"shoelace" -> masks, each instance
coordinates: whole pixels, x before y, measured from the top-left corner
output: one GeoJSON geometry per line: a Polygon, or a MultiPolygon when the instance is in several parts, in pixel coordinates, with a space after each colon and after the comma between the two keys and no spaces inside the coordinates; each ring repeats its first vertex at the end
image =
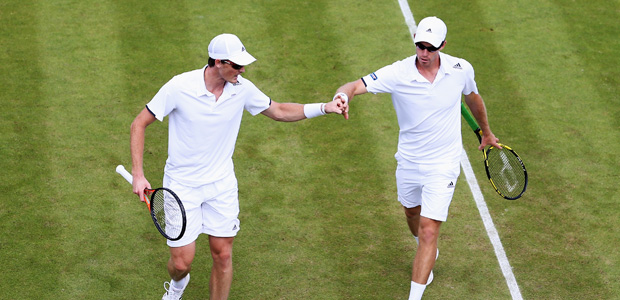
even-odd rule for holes
{"type": "Polygon", "coordinates": [[[173,298],[175,299],[173,300],[180,299],[181,299],[182,294],[177,294],[179,293],[174,292],[171,286],[170,282],[164,282],[164,289],[166,290],[166,294],[164,295],[164,299],[173,299],[171,296],[179,296],[179,298],[173,298]],[[167,287],[165,286],[168,285],[167,287]]]}

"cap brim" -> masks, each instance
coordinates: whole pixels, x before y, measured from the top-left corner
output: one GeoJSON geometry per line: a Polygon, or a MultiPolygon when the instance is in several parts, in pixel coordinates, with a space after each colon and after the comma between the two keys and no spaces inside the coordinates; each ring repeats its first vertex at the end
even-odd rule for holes
{"type": "Polygon", "coordinates": [[[414,43],[422,42],[426,42],[429,43],[435,47],[439,48],[441,45],[443,41],[444,40],[432,33],[420,32],[421,33],[417,33],[414,39],[414,43]]]}
{"type": "Polygon", "coordinates": [[[252,56],[252,55],[245,51],[244,51],[239,54],[229,58],[228,59],[236,64],[244,66],[252,63],[257,60],[252,56]]]}

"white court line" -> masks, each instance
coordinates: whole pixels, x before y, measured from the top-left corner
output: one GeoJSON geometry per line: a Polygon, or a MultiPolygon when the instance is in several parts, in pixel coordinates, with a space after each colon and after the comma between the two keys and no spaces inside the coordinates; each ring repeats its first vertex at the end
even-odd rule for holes
{"type": "Polygon", "coordinates": [[[417,26],[408,3],[407,0],[398,0],[399,4],[407,26],[408,26],[412,40],[413,42],[416,29],[417,31],[417,26]]]}
{"type": "MultiPolygon", "coordinates": [[[[492,244],[501,269],[506,281],[512,297],[512,299],[519,300],[523,299],[516,280],[500,239],[489,212],[485,201],[466,153],[463,148],[461,160],[461,165],[470,188],[489,238],[492,244]]],[[[407,25],[411,34],[412,40],[417,27],[412,13],[407,0],[398,0],[399,4],[407,25]]]]}
{"type": "Polygon", "coordinates": [[[492,244],[501,269],[513,299],[517,300],[521,300],[523,299],[516,280],[500,239],[499,235],[495,227],[489,212],[485,201],[466,153],[463,148],[461,159],[461,165],[480,214],[488,236],[492,244]]]}

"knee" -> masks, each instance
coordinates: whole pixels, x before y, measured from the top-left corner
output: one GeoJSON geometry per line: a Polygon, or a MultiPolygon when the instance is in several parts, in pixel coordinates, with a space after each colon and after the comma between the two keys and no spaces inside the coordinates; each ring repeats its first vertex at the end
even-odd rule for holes
{"type": "Polygon", "coordinates": [[[405,214],[408,219],[419,218],[420,216],[420,206],[416,206],[418,207],[408,208],[404,208],[405,214]]]}
{"type": "Polygon", "coordinates": [[[420,241],[431,241],[436,239],[437,237],[437,232],[433,230],[428,229],[424,229],[420,228],[418,232],[420,241]]]}
{"type": "Polygon", "coordinates": [[[223,250],[213,251],[212,252],[212,257],[215,262],[223,262],[230,261],[232,258],[232,251],[228,251],[228,249],[221,249],[223,250]]]}
{"type": "Polygon", "coordinates": [[[210,240],[210,248],[213,261],[216,264],[223,265],[232,264],[232,252],[233,238],[213,238],[213,236],[210,240]]]}
{"type": "Polygon", "coordinates": [[[232,268],[232,253],[227,251],[223,251],[219,252],[212,252],[212,258],[214,267],[216,267],[221,270],[227,270],[232,268]]]}
{"type": "Polygon", "coordinates": [[[428,220],[424,220],[420,223],[420,227],[418,231],[419,236],[420,240],[432,241],[433,240],[437,239],[441,222],[433,220],[427,219],[428,220]]]}
{"type": "Polygon", "coordinates": [[[171,265],[173,269],[177,271],[179,273],[184,273],[182,274],[189,273],[191,269],[191,262],[186,261],[182,259],[172,259],[171,261],[171,265]]]}

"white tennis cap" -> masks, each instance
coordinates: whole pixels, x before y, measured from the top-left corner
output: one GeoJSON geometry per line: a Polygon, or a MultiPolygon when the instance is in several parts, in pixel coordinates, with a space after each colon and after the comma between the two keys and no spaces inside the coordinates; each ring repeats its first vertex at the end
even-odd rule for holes
{"type": "Polygon", "coordinates": [[[414,43],[423,42],[427,42],[435,47],[439,48],[446,37],[447,32],[447,28],[444,22],[440,19],[436,17],[427,17],[420,21],[415,34],[414,43]]]}
{"type": "Polygon", "coordinates": [[[256,59],[246,51],[245,47],[237,36],[233,34],[221,34],[212,39],[208,47],[208,53],[210,58],[224,60],[229,60],[239,65],[243,66],[248,65],[255,61],[256,59]]]}

